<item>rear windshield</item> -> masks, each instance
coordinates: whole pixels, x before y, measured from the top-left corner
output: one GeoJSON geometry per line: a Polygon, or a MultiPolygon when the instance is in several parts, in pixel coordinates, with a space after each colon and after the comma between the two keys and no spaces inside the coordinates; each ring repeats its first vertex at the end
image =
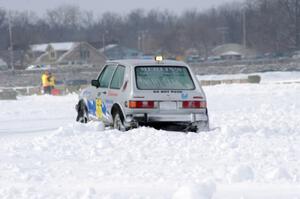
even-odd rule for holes
{"type": "Polygon", "coordinates": [[[143,90],[191,90],[195,89],[195,86],[192,79],[190,74],[187,68],[183,66],[136,66],[135,69],[137,88],[143,90]]]}

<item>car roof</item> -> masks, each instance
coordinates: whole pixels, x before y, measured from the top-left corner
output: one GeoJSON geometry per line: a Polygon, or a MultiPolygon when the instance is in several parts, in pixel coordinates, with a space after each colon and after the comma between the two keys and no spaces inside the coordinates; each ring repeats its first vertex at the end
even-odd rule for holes
{"type": "Polygon", "coordinates": [[[123,65],[135,67],[133,66],[147,66],[151,65],[151,66],[155,65],[164,66],[171,66],[169,65],[176,66],[187,66],[187,64],[181,61],[169,60],[165,60],[158,62],[153,59],[154,60],[148,59],[124,59],[120,60],[110,60],[106,62],[109,63],[117,63],[123,65]]]}

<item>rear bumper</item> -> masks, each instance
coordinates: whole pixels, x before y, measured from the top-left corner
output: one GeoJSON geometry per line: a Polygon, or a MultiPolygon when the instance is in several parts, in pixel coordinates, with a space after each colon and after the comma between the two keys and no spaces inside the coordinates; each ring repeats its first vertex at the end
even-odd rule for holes
{"type": "Polygon", "coordinates": [[[185,114],[148,114],[144,113],[146,114],[136,114],[126,118],[127,119],[136,121],[141,122],[187,122],[192,123],[198,121],[207,121],[208,119],[208,118],[207,114],[199,114],[195,113],[185,114]]]}
{"type": "Polygon", "coordinates": [[[209,119],[206,111],[201,113],[199,113],[173,114],[169,114],[143,113],[139,113],[127,115],[125,118],[125,123],[129,124],[140,123],[151,123],[158,122],[185,123],[189,124],[199,122],[208,122],[209,119]]]}
{"type": "Polygon", "coordinates": [[[191,114],[179,115],[169,115],[163,114],[165,115],[158,114],[160,115],[154,114],[138,114],[127,116],[125,119],[124,125],[129,128],[132,127],[137,127],[142,124],[142,125],[147,124],[151,125],[164,123],[164,125],[168,125],[172,124],[177,126],[181,126],[183,131],[190,131],[197,132],[198,130],[202,130],[207,131],[209,128],[209,119],[207,114],[203,114],[189,113],[191,114]]]}

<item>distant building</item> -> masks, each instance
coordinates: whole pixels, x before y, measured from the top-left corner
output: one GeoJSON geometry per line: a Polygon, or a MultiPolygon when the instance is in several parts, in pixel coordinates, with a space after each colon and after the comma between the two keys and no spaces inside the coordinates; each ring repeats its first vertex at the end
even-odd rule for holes
{"type": "Polygon", "coordinates": [[[59,58],[56,63],[59,65],[84,65],[101,66],[105,63],[106,59],[107,59],[105,55],[101,53],[95,48],[93,47],[89,44],[85,42],[80,42],[75,45],[68,51],[61,56],[59,58]]]}
{"type": "Polygon", "coordinates": [[[133,59],[140,58],[144,55],[143,54],[142,52],[135,49],[134,49],[119,45],[120,44],[110,44],[100,49],[99,51],[105,55],[109,60],[126,59],[133,59]]]}
{"type": "Polygon", "coordinates": [[[7,70],[8,68],[8,67],[7,63],[0,58],[0,70],[7,70]]]}
{"type": "Polygon", "coordinates": [[[227,51],[229,52],[222,53],[220,56],[221,59],[224,60],[241,60],[242,58],[242,54],[234,51],[227,51]]]}
{"type": "Polygon", "coordinates": [[[255,57],[257,53],[255,50],[247,48],[239,44],[229,43],[230,44],[226,44],[215,47],[212,51],[213,56],[217,56],[222,57],[226,59],[235,59],[246,58],[255,57]]]}
{"type": "Polygon", "coordinates": [[[185,50],[184,54],[186,57],[191,56],[199,56],[200,54],[199,50],[198,50],[195,48],[190,48],[186,50],[185,50]]]}
{"type": "MultiPolygon", "coordinates": [[[[13,65],[14,69],[18,70],[20,69],[24,69],[24,65],[25,67],[28,63],[26,57],[24,56],[26,51],[27,50],[18,50],[18,49],[13,51],[13,60],[12,59],[11,55],[12,55],[10,51],[8,50],[1,50],[0,52],[0,56],[3,62],[5,62],[8,68],[12,68],[11,66],[11,62],[13,61],[13,65]]],[[[5,65],[4,67],[6,67],[5,65]]]]}
{"type": "Polygon", "coordinates": [[[203,59],[200,55],[199,49],[198,51],[196,48],[190,48],[184,51],[184,55],[185,59],[184,60],[188,63],[197,63],[202,62],[204,61],[204,57],[203,59]]]}
{"type": "Polygon", "coordinates": [[[31,64],[38,65],[64,66],[76,66],[80,65],[95,66],[101,66],[106,62],[106,57],[95,48],[86,42],[64,42],[62,43],[55,43],[41,44],[31,45],[29,50],[27,54],[27,58],[29,59],[31,64]]]}

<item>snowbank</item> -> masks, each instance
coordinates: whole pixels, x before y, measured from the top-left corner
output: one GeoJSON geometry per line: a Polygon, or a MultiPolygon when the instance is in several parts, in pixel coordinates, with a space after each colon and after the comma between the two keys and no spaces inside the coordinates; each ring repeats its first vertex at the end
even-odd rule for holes
{"type": "Polygon", "coordinates": [[[242,74],[238,74],[218,75],[205,75],[201,76],[199,75],[196,77],[200,80],[232,80],[243,79],[247,79],[249,75],[259,75],[261,78],[261,83],[275,83],[294,82],[300,82],[300,72],[266,72],[264,73],[260,73],[242,74]]]}
{"type": "Polygon", "coordinates": [[[220,85],[204,88],[207,95],[211,126],[214,130],[198,134],[192,133],[170,132],[144,127],[127,132],[105,129],[101,123],[90,123],[86,125],[75,123],[75,105],[78,97],[74,95],[62,96],[33,96],[20,98],[16,101],[0,101],[1,110],[0,119],[0,198],[112,198],[157,198],[176,199],[180,198],[225,199],[238,199],[243,198],[266,199],[300,198],[300,100],[300,84],[267,84],[220,85]]]}

